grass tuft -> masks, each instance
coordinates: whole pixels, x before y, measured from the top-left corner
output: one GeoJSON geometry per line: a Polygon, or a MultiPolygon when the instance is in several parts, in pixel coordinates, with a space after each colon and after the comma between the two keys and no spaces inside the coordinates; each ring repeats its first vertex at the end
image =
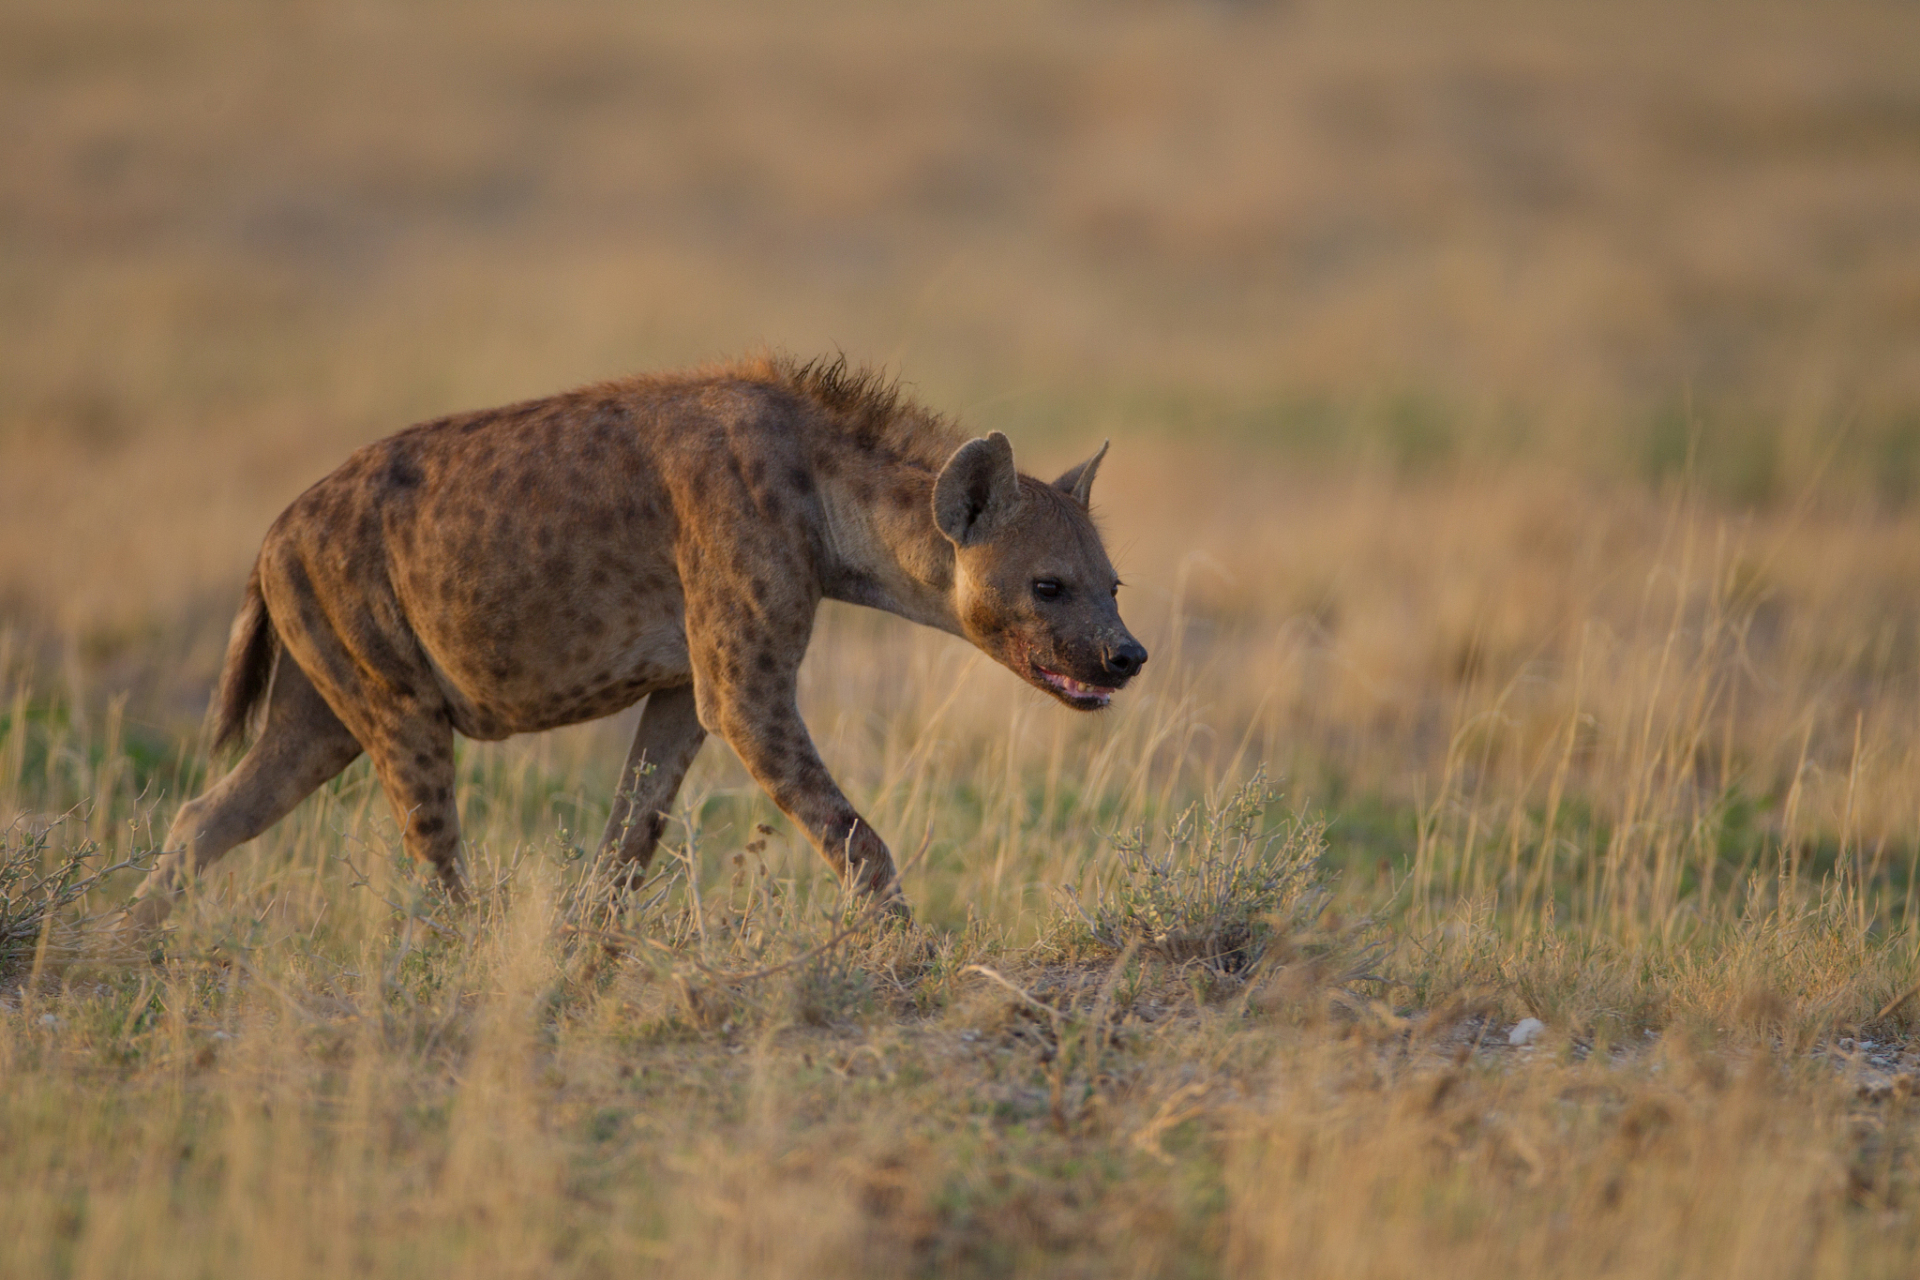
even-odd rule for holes
{"type": "Polygon", "coordinates": [[[1264,766],[1243,783],[1183,809],[1157,841],[1141,826],[1112,840],[1121,862],[1081,915],[1094,940],[1116,952],[1132,948],[1175,964],[1197,963],[1221,975],[1241,974],[1259,963],[1275,938],[1290,935],[1325,909],[1332,896],[1323,883],[1322,858],[1325,852],[1325,822],[1296,815],[1269,825],[1267,815],[1281,798],[1269,788],[1264,766]]]}
{"type": "Polygon", "coordinates": [[[10,983],[49,961],[71,960],[93,949],[108,912],[73,911],[110,878],[149,865],[144,857],[109,858],[96,842],[83,837],[70,844],[55,839],[73,825],[85,829],[86,821],[70,813],[45,824],[31,823],[22,815],[0,831],[0,983],[10,983]]]}

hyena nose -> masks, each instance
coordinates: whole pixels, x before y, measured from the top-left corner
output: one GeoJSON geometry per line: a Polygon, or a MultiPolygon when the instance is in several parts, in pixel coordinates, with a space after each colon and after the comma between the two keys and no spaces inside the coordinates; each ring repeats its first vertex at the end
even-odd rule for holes
{"type": "Polygon", "coordinates": [[[1108,675],[1121,679],[1130,678],[1143,666],[1148,657],[1147,651],[1135,641],[1130,639],[1108,649],[1103,658],[1103,666],[1108,675]]]}

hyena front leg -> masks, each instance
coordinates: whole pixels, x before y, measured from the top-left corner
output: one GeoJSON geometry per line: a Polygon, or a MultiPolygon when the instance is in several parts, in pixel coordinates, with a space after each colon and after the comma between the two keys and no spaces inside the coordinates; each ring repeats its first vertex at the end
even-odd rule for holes
{"type": "Polygon", "coordinates": [[[728,650],[695,651],[695,687],[701,721],[726,739],[756,780],[777,806],[800,827],[843,883],[863,895],[886,894],[905,915],[896,869],[887,845],[845,797],[820,758],[794,701],[798,657],[744,647],[736,641],[728,650]]]}
{"type": "Polygon", "coordinates": [[[603,859],[615,853],[633,878],[645,873],[666,823],[667,811],[708,734],[698,717],[692,685],[654,691],[648,698],[612,804],[612,811],[600,846],[603,859]]]}

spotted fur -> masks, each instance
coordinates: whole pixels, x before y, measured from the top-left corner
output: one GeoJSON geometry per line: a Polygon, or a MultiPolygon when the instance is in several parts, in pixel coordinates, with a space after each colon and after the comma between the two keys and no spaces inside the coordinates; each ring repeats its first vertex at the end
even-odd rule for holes
{"type": "Polygon", "coordinates": [[[1049,485],[1017,473],[1004,435],[971,440],[877,375],[844,364],[762,358],[715,368],[599,384],[545,399],[431,421],[365,447],[295,500],[269,529],[247,585],[210,715],[218,742],[259,726],[250,750],[228,776],[179,811],[163,859],[136,897],[136,919],[163,918],[184,878],[264,830],[365,750],[395,810],[407,851],[463,893],[453,758],[454,734],[491,740],[602,717],[647,699],[603,845],[643,869],[657,844],[669,805],[707,733],[719,733],[842,878],[869,892],[897,892],[891,855],[829,775],[796,709],[795,680],[822,598],[877,607],[965,637],[1063,703],[1087,710],[1102,705],[1146,660],[1113,606],[1116,580],[1086,506],[1101,453],[1049,485]]]}

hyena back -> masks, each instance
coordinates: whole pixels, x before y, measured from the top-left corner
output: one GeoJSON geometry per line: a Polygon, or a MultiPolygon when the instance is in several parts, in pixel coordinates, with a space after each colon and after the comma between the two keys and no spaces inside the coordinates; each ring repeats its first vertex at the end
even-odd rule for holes
{"type": "Polygon", "coordinates": [[[759,783],[845,881],[866,892],[898,893],[890,853],[829,776],[796,709],[796,675],[823,597],[867,605],[963,636],[1037,687],[1077,710],[1102,708],[1147,660],[1114,605],[1118,583],[1087,509],[1089,490],[1104,450],[1049,485],[1018,473],[1004,435],[969,440],[874,376],[831,364],[762,359],[711,370],[611,382],[532,402],[429,422],[363,448],[297,499],[268,530],[236,621],[211,711],[216,745],[259,723],[253,746],[229,775],[179,811],[161,861],[137,894],[132,918],[148,925],[164,917],[186,876],[263,831],[365,750],[395,811],[408,852],[463,894],[453,756],[454,733],[490,740],[603,717],[647,698],[602,846],[644,869],[675,793],[709,731],[724,736],[759,783]]]}

